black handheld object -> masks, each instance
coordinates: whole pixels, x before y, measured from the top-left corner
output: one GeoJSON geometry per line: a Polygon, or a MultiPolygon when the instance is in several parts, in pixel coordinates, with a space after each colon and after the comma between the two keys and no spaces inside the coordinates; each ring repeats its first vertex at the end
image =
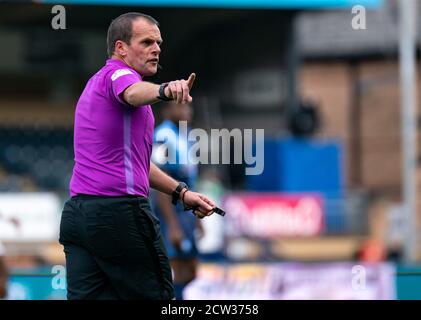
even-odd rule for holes
{"type": "Polygon", "coordinates": [[[225,214],[225,211],[217,207],[216,206],[213,210],[214,212],[222,216],[225,216],[226,212],[225,214]]]}
{"type": "MultiPolygon", "coordinates": [[[[223,210],[217,207],[214,207],[212,211],[222,216],[225,216],[226,212],[223,210]]],[[[193,213],[195,211],[197,207],[186,207],[185,206],[184,211],[189,211],[190,209],[193,213]]]]}

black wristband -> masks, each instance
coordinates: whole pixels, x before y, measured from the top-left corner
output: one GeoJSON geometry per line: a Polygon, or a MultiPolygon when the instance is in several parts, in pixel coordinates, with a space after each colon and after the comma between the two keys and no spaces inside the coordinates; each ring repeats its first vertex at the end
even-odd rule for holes
{"type": "Polygon", "coordinates": [[[163,101],[172,101],[173,99],[174,98],[170,98],[165,95],[165,89],[168,85],[168,83],[162,83],[159,88],[159,96],[158,94],[157,98],[163,101]]]}
{"type": "Polygon", "coordinates": [[[178,186],[176,188],[172,193],[172,204],[175,205],[176,205],[179,200],[180,194],[183,189],[187,189],[188,191],[188,187],[187,184],[183,182],[179,182],[178,186]]]}

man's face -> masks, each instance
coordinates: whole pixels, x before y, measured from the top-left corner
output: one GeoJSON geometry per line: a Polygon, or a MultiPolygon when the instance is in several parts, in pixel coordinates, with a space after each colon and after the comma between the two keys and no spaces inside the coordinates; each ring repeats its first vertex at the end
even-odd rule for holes
{"type": "Polygon", "coordinates": [[[123,46],[125,54],[123,58],[125,62],[143,76],[153,76],[157,71],[159,59],[159,55],[161,51],[160,47],[162,40],[159,28],[154,24],[144,19],[140,18],[133,21],[132,26],[132,36],[130,44],[123,43],[123,46]]]}

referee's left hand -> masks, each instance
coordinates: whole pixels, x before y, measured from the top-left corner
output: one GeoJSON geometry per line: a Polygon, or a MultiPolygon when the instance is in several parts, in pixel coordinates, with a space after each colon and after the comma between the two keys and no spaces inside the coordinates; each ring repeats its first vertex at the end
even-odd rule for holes
{"type": "Polygon", "coordinates": [[[213,209],[217,205],[211,200],[204,195],[199,193],[188,190],[186,190],[184,196],[183,195],[184,204],[187,206],[196,208],[193,212],[197,217],[201,219],[207,216],[209,216],[213,213],[213,209]]]}

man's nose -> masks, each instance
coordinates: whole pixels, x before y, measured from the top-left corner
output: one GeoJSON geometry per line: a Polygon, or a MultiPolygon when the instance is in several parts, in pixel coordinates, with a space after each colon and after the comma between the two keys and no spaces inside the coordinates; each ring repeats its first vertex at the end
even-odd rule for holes
{"type": "Polygon", "coordinates": [[[153,48],[153,52],[155,53],[159,53],[158,54],[162,51],[161,50],[160,46],[156,43],[155,43],[153,48]]]}

